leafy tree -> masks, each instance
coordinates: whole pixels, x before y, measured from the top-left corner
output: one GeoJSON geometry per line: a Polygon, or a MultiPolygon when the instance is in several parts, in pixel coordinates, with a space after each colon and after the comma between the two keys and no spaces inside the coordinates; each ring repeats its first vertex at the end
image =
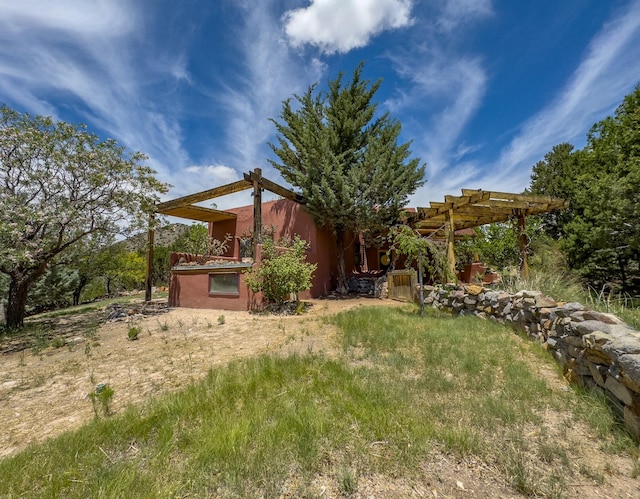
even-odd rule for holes
{"type": "Polygon", "coordinates": [[[290,98],[284,101],[280,117],[282,121],[272,120],[278,132],[278,144],[269,144],[279,161],[269,160],[289,183],[300,189],[307,209],[317,226],[332,230],[336,239],[338,270],[337,292],[346,293],[348,289],[344,258],[345,238],[348,233],[362,233],[368,237],[375,235],[397,220],[400,208],[406,204],[408,198],[423,182],[425,167],[418,158],[410,159],[409,143],[397,144],[402,125],[387,114],[376,116],[377,105],[372,100],[381,83],[380,79],[372,84],[362,78],[363,64],[355,68],[352,80],[343,85],[343,73],[329,83],[328,92],[316,92],[316,85],[311,85],[303,95],[295,95],[296,110],[290,98]]]}
{"type": "Polygon", "coordinates": [[[557,227],[549,231],[550,235],[562,237],[563,248],[567,253],[569,265],[578,271],[593,284],[599,286],[617,282],[625,289],[632,289],[640,284],[640,226],[637,222],[640,216],[640,103],[640,86],[625,98],[614,114],[595,124],[587,136],[587,146],[583,150],[561,154],[553,154],[558,163],[553,169],[547,164],[535,168],[531,184],[532,192],[552,195],[557,193],[570,200],[571,208],[558,222],[557,227]]]}
{"type": "Polygon", "coordinates": [[[154,286],[167,286],[170,279],[170,266],[169,264],[172,251],[171,247],[159,245],[154,247],[152,266],[152,280],[154,286]]]}
{"type": "Polygon", "coordinates": [[[67,267],[63,266],[52,266],[46,271],[44,275],[33,284],[28,297],[27,305],[31,313],[65,307],[71,303],[72,290],[76,284],[77,276],[75,272],[67,267]]]}
{"type": "Polygon", "coordinates": [[[513,223],[496,223],[474,228],[472,236],[466,236],[457,243],[456,251],[459,252],[459,261],[469,260],[466,258],[462,258],[462,254],[473,255],[473,260],[477,259],[496,269],[503,270],[509,267],[517,267],[520,259],[517,236],[517,231],[513,223]]]}
{"type": "Polygon", "coordinates": [[[108,258],[104,258],[104,253],[114,246],[113,235],[94,234],[86,239],[79,241],[74,252],[74,258],[72,262],[68,263],[69,268],[73,269],[75,275],[75,279],[72,294],[73,305],[78,305],[84,289],[93,280],[101,276],[105,266],[116,264],[108,258]]]}
{"type": "Polygon", "coordinates": [[[129,153],[112,139],[101,141],[84,127],[55,121],[48,117],[21,114],[3,106],[0,110],[0,271],[9,277],[7,323],[8,327],[20,327],[23,322],[28,293],[31,286],[55,260],[58,264],[72,261],[82,248],[82,242],[95,235],[107,235],[121,232],[123,226],[142,227],[158,198],[157,194],[166,191],[166,186],[155,179],[153,170],[142,164],[145,158],[141,153],[129,153]]]}
{"type": "Polygon", "coordinates": [[[404,225],[396,225],[391,228],[388,233],[387,238],[390,244],[389,251],[405,256],[409,266],[421,263],[423,272],[430,277],[432,281],[446,282],[450,280],[449,269],[444,245],[435,243],[435,242],[416,233],[411,227],[404,225]]]}
{"type": "Polygon", "coordinates": [[[306,262],[306,251],[309,246],[308,242],[296,236],[287,248],[278,247],[271,239],[265,239],[262,245],[262,259],[258,267],[252,268],[246,273],[246,282],[248,286],[254,293],[262,291],[268,301],[280,305],[286,301],[291,294],[310,289],[313,275],[318,265],[306,262]]]}
{"type": "Polygon", "coordinates": [[[99,254],[97,263],[100,270],[100,275],[104,280],[107,294],[111,294],[114,290],[114,284],[120,289],[124,289],[129,290],[142,288],[146,277],[146,261],[144,257],[133,251],[127,251],[124,245],[120,244],[116,244],[106,248],[99,254]]]}
{"type": "MultiPolygon", "coordinates": [[[[577,186],[575,180],[579,170],[578,155],[573,152],[574,146],[566,142],[553,147],[551,151],[545,155],[544,160],[537,163],[532,170],[530,189],[531,194],[541,194],[570,200],[575,198],[577,186]]],[[[573,217],[574,205],[570,204],[569,209],[556,211],[540,216],[547,234],[556,238],[563,236],[565,226],[573,217]]]]}
{"type": "Polygon", "coordinates": [[[203,260],[210,256],[221,256],[228,250],[228,244],[232,237],[230,234],[227,234],[224,240],[220,241],[210,236],[206,225],[197,223],[189,226],[185,232],[176,240],[172,246],[175,251],[180,251],[201,256],[200,260],[203,260]]]}

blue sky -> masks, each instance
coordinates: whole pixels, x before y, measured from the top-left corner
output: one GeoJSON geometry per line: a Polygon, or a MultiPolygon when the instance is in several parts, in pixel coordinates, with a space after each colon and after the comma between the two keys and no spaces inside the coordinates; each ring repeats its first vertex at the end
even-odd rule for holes
{"type": "MultiPolygon", "coordinates": [[[[164,0],[0,0],[0,101],[21,112],[50,115],[69,122],[84,123],[102,138],[113,138],[126,147],[147,154],[160,179],[173,185],[167,199],[238,180],[243,172],[260,166],[267,178],[282,181],[266,160],[271,154],[267,144],[276,140],[270,117],[278,118],[283,100],[319,81],[321,89],[342,70],[348,77],[359,62],[365,61],[365,78],[384,80],[376,98],[381,112],[388,111],[403,124],[402,140],[413,140],[412,153],[427,164],[427,183],[411,197],[411,206],[423,206],[466,188],[519,192],[528,186],[531,167],[556,144],[567,141],[581,149],[590,126],[611,113],[640,81],[640,0],[183,0],[179,2],[164,0]]],[[[219,199],[219,209],[251,203],[246,192],[219,199]]]]}

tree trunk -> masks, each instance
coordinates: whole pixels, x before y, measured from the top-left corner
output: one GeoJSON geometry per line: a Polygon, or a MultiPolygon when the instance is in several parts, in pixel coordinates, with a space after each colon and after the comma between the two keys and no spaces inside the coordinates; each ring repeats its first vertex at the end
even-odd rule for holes
{"type": "Polygon", "coordinates": [[[79,305],[79,301],[81,293],[84,288],[88,282],[88,278],[87,277],[82,275],[79,279],[78,283],[74,289],[73,292],[73,305],[75,306],[79,305]]]}
{"type": "Polygon", "coordinates": [[[622,282],[622,288],[626,290],[627,288],[627,275],[626,271],[627,259],[622,257],[621,255],[617,255],[617,261],[620,273],[620,275],[622,282]]]}
{"type": "Polygon", "coordinates": [[[15,328],[19,328],[23,326],[28,292],[30,281],[23,278],[18,278],[12,275],[9,286],[8,304],[6,314],[6,326],[11,329],[15,328]]]}
{"type": "Polygon", "coordinates": [[[336,232],[337,256],[338,273],[337,280],[337,286],[336,290],[338,294],[348,294],[348,284],[346,275],[345,262],[344,258],[345,254],[344,229],[338,229],[337,227],[336,232]]]}

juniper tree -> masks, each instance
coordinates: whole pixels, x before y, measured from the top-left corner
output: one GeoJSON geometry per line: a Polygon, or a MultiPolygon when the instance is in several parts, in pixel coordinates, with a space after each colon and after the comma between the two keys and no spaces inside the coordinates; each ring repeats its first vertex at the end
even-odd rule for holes
{"type": "Polygon", "coordinates": [[[587,137],[587,145],[581,150],[573,151],[570,145],[562,144],[553,148],[543,161],[534,167],[530,188],[533,193],[565,197],[571,204],[564,214],[553,219],[546,227],[552,237],[560,237],[562,248],[566,251],[570,266],[578,271],[595,287],[619,283],[625,291],[637,292],[640,286],[640,198],[637,194],[640,190],[640,85],[633,92],[626,96],[614,114],[594,124],[587,137]]]}
{"type": "Polygon", "coordinates": [[[366,236],[372,235],[395,222],[401,209],[415,190],[424,183],[425,165],[421,165],[419,158],[410,158],[410,142],[398,144],[402,124],[387,113],[379,115],[373,98],[381,83],[381,79],[373,83],[362,79],[363,64],[355,68],[351,81],[343,84],[343,73],[328,84],[328,92],[318,91],[317,85],[311,85],[303,95],[294,95],[295,105],[291,98],[284,101],[279,121],[272,119],[278,133],[277,144],[269,144],[279,161],[269,160],[288,182],[300,190],[307,209],[318,227],[329,229],[335,234],[337,251],[338,275],[337,292],[347,293],[347,283],[344,256],[347,234],[362,233],[366,236]]]}
{"type": "Polygon", "coordinates": [[[29,288],[54,263],[72,261],[85,242],[95,236],[119,233],[126,226],[134,227],[136,221],[146,221],[146,213],[153,210],[158,193],[166,191],[166,186],[155,179],[153,170],[142,164],[145,158],[141,153],[129,153],[112,140],[101,141],[83,127],[55,121],[48,117],[23,115],[5,107],[0,107],[0,271],[9,277],[7,325],[13,328],[22,325],[29,288]]]}

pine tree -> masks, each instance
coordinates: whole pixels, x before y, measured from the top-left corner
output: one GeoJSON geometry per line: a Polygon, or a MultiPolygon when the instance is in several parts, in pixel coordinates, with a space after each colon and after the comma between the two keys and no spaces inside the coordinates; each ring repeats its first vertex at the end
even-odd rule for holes
{"type": "Polygon", "coordinates": [[[410,143],[397,144],[402,125],[387,113],[377,116],[373,98],[381,83],[380,79],[372,84],[362,78],[363,64],[355,68],[352,80],[343,85],[343,73],[328,84],[328,92],[317,92],[317,85],[311,85],[304,94],[294,96],[297,103],[294,111],[291,98],[284,101],[279,121],[273,120],[278,133],[278,144],[269,144],[279,161],[269,160],[288,182],[300,190],[307,209],[317,226],[333,231],[336,239],[338,270],[338,293],[344,293],[348,290],[344,258],[345,238],[348,233],[362,233],[366,236],[374,235],[392,224],[412,193],[424,183],[425,165],[420,165],[420,158],[410,159],[410,143]]]}

